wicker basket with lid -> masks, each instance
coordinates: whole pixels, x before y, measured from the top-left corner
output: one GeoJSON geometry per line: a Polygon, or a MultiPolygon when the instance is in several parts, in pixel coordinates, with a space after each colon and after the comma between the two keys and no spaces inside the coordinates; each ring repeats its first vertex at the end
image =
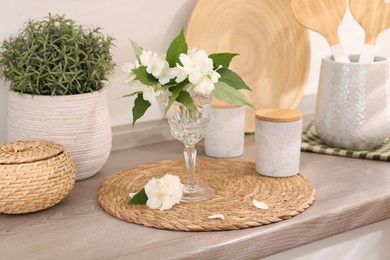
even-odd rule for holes
{"type": "Polygon", "coordinates": [[[48,141],[20,141],[10,143],[0,144],[0,213],[15,214],[33,212],[45,209],[54,205],[61,201],[72,189],[75,183],[76,171],[74,161],[61,145],[48,141]]]}

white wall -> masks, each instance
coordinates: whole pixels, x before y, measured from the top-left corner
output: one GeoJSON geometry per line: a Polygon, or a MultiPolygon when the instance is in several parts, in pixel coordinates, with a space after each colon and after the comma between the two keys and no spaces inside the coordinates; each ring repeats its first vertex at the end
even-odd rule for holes
{"type": "MultiPolygon", "coordinates": [[[[172,38],[180,31],[181,27],[185,26],[196,0],[94,0],[18,0],[14,1],[0,0],[0,41],[16,33],[29,18],[39,19],[50,13],[65,14],[83,24],[88,25],[94,25],[102,27],[107,34],[113,35],[116,39],[115,60],[117,64],[116,73],[111,79],[111,83],[109,87],[109,106],[112,125],[119,125],[131,123],[131,111],[132,99],[119,98],[128,92],[123,84],[125,76],[120,67],[124,63],[135,59],[128,38],[130,37],[146,49],[162,52],[166,50],[172,38]]],[[[305,91],[305,95],[315,94],[319,71],[321,57],[331,54],[323,37],[316,33],[311,33],[312,53],[311,71],[305,91]]],[[[340,30],[341,38],[350,53],[357,53],[363,40],[363,32],[349,14],[340,30]]],[[[0,80],[0,143],[6,141],[7,94],[8,86],[0,80]]],[[[378,53],[390,57],[390,48],[385,48],[390,42],[390,31],[381,35],[378,41],[378,53]]],[[[162,109],[158,106],[153,106],[141,120],[146,121],[162,118],[162,109]]]]}

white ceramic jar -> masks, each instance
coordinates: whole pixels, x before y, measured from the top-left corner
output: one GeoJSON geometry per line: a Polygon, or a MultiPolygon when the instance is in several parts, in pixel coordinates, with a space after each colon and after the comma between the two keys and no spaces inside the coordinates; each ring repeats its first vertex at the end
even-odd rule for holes
{"type": "Polygon", "coordinates": [[[212,104],[211,115],[211,119],[208,127],[208,131],[205,140],[205,154],[212,157],[222,157],[226,158],[231,157],[237,157],[242,155],[244,151],[245,121],[245,106],[236,106],[225,103],[219,100],[214,99],[212,104]]]}
{"type": "Polygon", "coordinates": [[[295,175],[299,172],[302,126],[302,113],[291,109],[264,109],[256,111],[256,131],[255,135],[256,143],[256,171],[263,175],[273,177],[286,177],[295,175]]]}

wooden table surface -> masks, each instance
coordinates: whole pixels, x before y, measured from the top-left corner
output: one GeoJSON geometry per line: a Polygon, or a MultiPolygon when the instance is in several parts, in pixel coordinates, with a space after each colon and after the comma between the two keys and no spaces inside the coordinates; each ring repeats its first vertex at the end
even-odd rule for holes
{"type": "MultiPolygon", "coordinates": [[[[181,232],[155,229],[121,221],[104,212],[97,202],[97,196],[100,184],[109,176],[129,167],[153,161],[171,159],[182,159],[182,145],[177,140],[112,152],[108,162],[100,172],[91,178],[77,182],[70,195],[57,205],[41,212],[21,215],[8,215],[0,214],[0,259],[257,259],[385,219],[390,218],[390,163],[307,153],[301,153],[301,172],[312,181],[316,188],[317,197],[313,205],[304,212],[291,219],[269,225],[233,231],[207,232],[181,232]]],[[[240,158],[255,160],[255,140],[253,134],[246,136],[245,154],[240,158]]],[[[203,142],[197,146],[199,156],[204,156],[203,142]]]]}

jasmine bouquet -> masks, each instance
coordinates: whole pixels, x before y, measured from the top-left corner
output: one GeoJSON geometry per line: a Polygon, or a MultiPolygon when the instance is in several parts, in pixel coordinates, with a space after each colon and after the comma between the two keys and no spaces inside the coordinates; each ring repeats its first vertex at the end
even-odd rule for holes
{"type": "Polygon", "coordinates": [[[144,50],[134,42],[131,42],[136,56],[136,61],[133,63],[127,63],[123,65],[123,69],[127,74],[126,84],[130,87],[131,93],[125,96],[132,96],[136,95],[132,111],[133,115],[133,126],[138,119],[142,117],[149,107],[156,102],[162,102],[166,104],[165,113],[167,112],[175,101],[184,105],[189,110],[194,112],[197,108],[193,101],[192,97],[198,95],[211,95],[229,104],[253,106],[239,90],[241,89],[250,90],[250,89],[238,74],[229,69],[230,61],[238,54],[230,53],[218,53],[209,55],[203,50],[189,50],[182,30],[178,36],[173,40],[165,54],[160,54],[144,50]]]}

